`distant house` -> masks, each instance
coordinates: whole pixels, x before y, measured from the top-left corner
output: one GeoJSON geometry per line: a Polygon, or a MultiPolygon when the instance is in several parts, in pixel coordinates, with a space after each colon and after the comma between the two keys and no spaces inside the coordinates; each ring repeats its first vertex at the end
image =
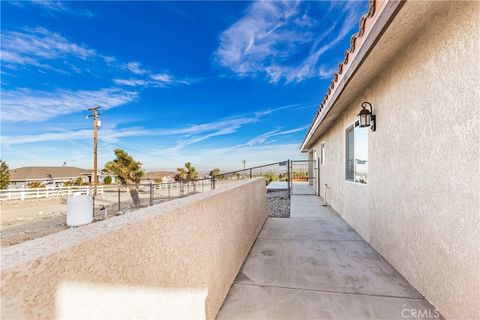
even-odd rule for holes
{"type": "Polygon", "coordinates": [[[141,183],[148,183],[152,182],[159,183],[159,182],[164,183],[173,182],[174,180],[175,172],[167,171],[154,171],[150,172],[147,172],[144,176],[141,181],[141,183]]]}
{"type": "Polygon", "coordinates": [[[56,167],[22,167],[10,170],[10,183],[9,188],[16,189],[26,188],[28,182],[35,181],[41,181],[47,186],[55,187],[56,186],[60,186],[65,182],[74,180],[81,176],[84,183],[91,183],[93,174],[92,170],[65,166],[58,166],[56,167]]]}

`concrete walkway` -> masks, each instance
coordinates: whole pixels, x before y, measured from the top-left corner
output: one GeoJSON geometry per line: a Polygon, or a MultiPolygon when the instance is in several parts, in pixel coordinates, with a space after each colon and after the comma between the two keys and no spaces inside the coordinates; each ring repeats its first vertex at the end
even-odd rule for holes
{"type": "Polygon", "coordinates": [[[291,200],[291,219],[273,218],[268,219],[244,263],[218,315],[219,319],[404,319],[412,314],[411,309],[424,311],[428,309],[433,316],[434,309],[407,281],[332,210],[322,206],[322,200],[315,196],[293,196],[291,200]]]}

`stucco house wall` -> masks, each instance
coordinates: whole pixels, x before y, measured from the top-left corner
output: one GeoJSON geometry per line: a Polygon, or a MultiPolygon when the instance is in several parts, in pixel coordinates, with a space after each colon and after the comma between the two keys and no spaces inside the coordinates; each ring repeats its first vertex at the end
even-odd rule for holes
{"type": "Polygon", "coordinates": [[[320,144],[325,141],[325,165],[320,167],[320,193],[327,196],[327,202],[381,254],[448,319],[480,319],[480,274],[479,195],[480,185],[479,159],[480,141],[479,134],[480,84],[478,60],[479,56],[479,2],[442,3],[443,8],[431,18],[411,40],[402,47],[378,75],[372,76],[364,91],[355,98],[331,128],[326,131],[309,150],[320,150],[320,144]],[[373,105],[377,120],[377,132],[369,131],[368,144],[369,176],[367,185],[345,181],[345,129],[354,123],[362,101],[368,101],[373,105]]]}
{"type": "Polygon", "coordinates": [[[214,319],[240,268],[266,218],[266,192],[264,178],[260,178],[245,182],[235,182],[224,188],[171,201],[96,223],[68,230],[2,249],[1,256],[1,314],[3,319],[62,319],[66,318],[89,319],[214,319]]]}

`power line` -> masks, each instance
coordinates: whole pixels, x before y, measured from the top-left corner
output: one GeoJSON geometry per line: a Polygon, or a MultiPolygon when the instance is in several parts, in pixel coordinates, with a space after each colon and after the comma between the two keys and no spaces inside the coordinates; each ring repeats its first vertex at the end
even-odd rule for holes
{"type": "Polygon", "coordinates": [[[110,143],[100,139],[98,140],[102,142],[102,143],[118,148],[126,149],[127,150],[144,154],[154,157],[162,158],[167,160],[176,162],[183,163],[183,161],[181,160],[170,158],[156,154],[149,153],[144,151],[134,149],[130,147],[122,146],[115,144],[110,143]]]}

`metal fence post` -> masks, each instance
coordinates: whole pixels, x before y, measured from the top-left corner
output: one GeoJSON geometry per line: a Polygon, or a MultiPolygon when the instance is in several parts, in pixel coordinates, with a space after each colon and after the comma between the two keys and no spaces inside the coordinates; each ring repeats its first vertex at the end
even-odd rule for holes
{"type": "Polygon", "coordinates": [[[153,190],[154,192],[153,185],[153,184],[154,183],[150,182],[150,206],[153,206],[154,201],[153,194],[154,196],[153,190]]]}
{"type": "Polygon", "coordinates": [[[290,199],[291,188],[291,184],[290,186],[291,180],[291,176],[290,163],[290,159],[288,159],[287,162],[287,182],[288,196],[290,199]]]}
{"type": "Polygon", "coordinates": [[[253,176],[252,173],[252,169],[249,170],[250,180],[253,176]]]}
{"type": "Polygon", "coordinates": [[[170,194],[171,184],[169,181],[167,185],[168,191],[168,196],[169,200],[171,195],[170,194]]]}
{"type": "Polygon", "coordinates": [[[183,194],[183,182],[181,179],[180,184],[180,188],[179,193],[181,197],[183,194]]]}
{"type": "Polygon", "coordinates": [[[95,220],[95,200],[96,196],[94,192],[90,193],[92,194],[92,205],[93,217],[95,220]]]}
{"type": "Polygon", "coordinates": [[[212,176],[211,181],[211,187],[213,191],[215,188],[215,176],[212,176]]]}
{"type": "Polygon", "coordinates": [[[316,177],[317,181],[316,182],[317,192],[317,196],[321,196],[320,192],[321,188],[320,181],[320,170],[321,160],[319,156],[317,159],[317,170],[316,177]]]}
{"type": "Polygon", "coordinates": [[[118,188],[118,212],[122,211],[121,210],[121,195],[120,184],[117,184],[118,188]]]}

